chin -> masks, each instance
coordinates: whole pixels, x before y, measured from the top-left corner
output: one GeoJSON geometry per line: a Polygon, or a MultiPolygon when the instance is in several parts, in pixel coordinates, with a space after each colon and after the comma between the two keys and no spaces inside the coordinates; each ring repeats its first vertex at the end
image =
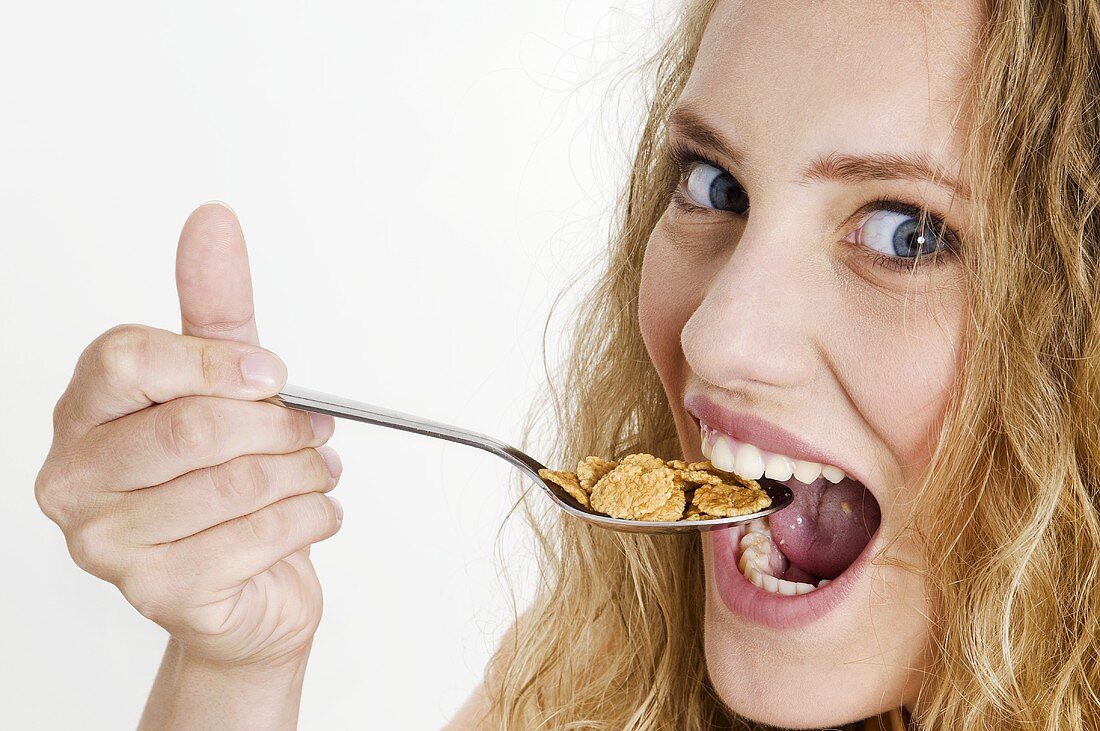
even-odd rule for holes
{"type": "Polygon", "coordinates": [[[761,723],[791,729],[812,729],[835,726],[871,717],[903,705],[910,707],[920,686],[928,631],[928,606],[918,599],[923,587],[919,577],[898,567],[874,566],[869,556],[878,548],[874,540],[850,574],[839,576],[819,592],[820,606],[796,606],[797,613],[771,603],[789,599],[804,603],[805,597],[779,597],[756,586],[739,571],[732,539],[747,531],[743,528],[727,529],[728,536],[712,530],[703,537],[706,578],[705,651],[708,674],[719,698],[738,716],[761,723]]]}
{"type": "Polygon", "coordinates": [[[897,533],[891,517],[852,466],[828,468],[834,463],[763,427],[750,420],[725,421],[721,429],[699,419],[701,453],[718,468],[739,474],[780,458],[796,466],[796,473],[775,473],[795,493],[792,505],[766,518],[704,532],[702,541],[706,576],[705,650],[708,672],[718,696],[736,715],[761,723],[791,729],[815,729],[859,721],[911,703],[920,689],[931,611],[920,574],[881,559],[886,556],[919,563],[917,547],[905,541],[884,538],[897,533]],[[797,466],[816,456],[817,473],[798,471],[797,466]],[[754,459],[743,470],[739,459],[746,454],[754,459]]]}

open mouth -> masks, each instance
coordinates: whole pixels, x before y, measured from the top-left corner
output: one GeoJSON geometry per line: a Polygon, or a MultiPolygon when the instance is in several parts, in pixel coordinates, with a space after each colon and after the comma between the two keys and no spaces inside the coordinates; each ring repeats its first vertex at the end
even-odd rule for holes
{"type": "Polygon", "coordinates": [[[751,479],[766,477],[782,482],[792,490],[795,499],[790,506],[771,516],[751,522],[740,537],[736,547],[737,565],[743,576],[760,589],[776,594],[792,596],[811,593],[836,579],[856,561],[878,529],[881,519],[880,507],[874,496],[863,484],[835,466],[803,460],[764,450],[747,442],[740,442],[700,420],[701,451],[717,468],[751,479]]]}

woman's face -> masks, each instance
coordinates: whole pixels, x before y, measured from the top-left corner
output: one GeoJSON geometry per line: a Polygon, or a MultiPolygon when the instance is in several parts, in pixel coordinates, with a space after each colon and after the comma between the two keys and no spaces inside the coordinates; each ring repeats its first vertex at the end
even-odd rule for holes
{"type": "Polygon", "coordinates": [[[738,714],[767,723],[800,729],[842,723],[912,702],[921,683],[935,602],[917,571],[897,566],[896,558],[919,570],[925,563],[922,551],[901,527],[911,516],[911,490],[928,463],[953,383],[966,309],[963,270],[956,251],[967,242],[969,202],[959,175],[963,127],[962,100],[981,18],[979,3],[785,2],[720,2],[706,30],[695,66],[670,121],[669,138],[683,168],[679,187],[647,243],[638,308],[645,342],[668,394],[685,454],[752,477],[765,473],[790,485],[796,501],[765,524],[705,533],[707,665],[717,692],[738,714]],[[934,216],[921,227],[914,206],[934,216]],[[923,167],[939,170],[938,182],[927,180],[923,167]]]}

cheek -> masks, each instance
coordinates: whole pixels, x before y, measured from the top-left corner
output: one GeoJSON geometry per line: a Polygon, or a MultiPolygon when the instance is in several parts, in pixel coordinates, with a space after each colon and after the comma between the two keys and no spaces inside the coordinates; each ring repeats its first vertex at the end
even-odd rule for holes
{"type": "Polygon", "coordinates": [[[844,358],[841,370],[853,374],[846,387],[875,433],[881,436],[900,467],[904,483],[925,468],[939,435],[946,406],[953,390],[964,326],[965,298],[960,287],[941,286],[933,296],[905,298],[885,304],[880,300],[875,308],[849,313],[850,321],[865,323],[864,327],[842,329],[848,339],[830,350],[844,358]]]}
{"type": "Polygon", "coordinates": [[[703,298],[706,283],[699,269],[692,265],[689,257],[681,256],[670,240],[663,218],[654,229],[646,248],[643,262],[639,292],[638,313],[641,333],[649,355],[666,386],[682,362],[680,339],[682,329],[703,298]]]}

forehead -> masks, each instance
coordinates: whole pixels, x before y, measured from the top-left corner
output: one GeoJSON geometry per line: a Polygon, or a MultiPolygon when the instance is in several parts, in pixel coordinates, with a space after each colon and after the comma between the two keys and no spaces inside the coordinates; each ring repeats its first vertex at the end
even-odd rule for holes
{"type": "Polygon", "coordinates": [[[780,167],[794,174],[810,156],[835,151],[858,154],[891,151],[923,154],[957,174],[963,124],[964,83],[971,70],[982,16],[980,2],[908,2],[880,0],[720,0],[707,26],[693,70],[679,102],[694,108],[747,153],[747,166],[780,167]]]}

